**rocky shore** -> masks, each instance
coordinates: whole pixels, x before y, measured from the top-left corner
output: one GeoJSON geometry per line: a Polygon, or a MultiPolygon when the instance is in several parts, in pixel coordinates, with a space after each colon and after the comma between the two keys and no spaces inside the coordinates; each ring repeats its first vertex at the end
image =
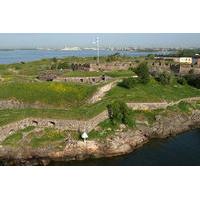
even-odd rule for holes
{"type": "Polygon", "coordinates": [[[194,110],[191,114],[182,113],[174,114],[169,116],[165,116],[157,115],[155,123],[151,125],[140,125],[134,130],[123,130],[119,131],[103,140],[89,140],[85,142],[78,140],[74,140],[66,141],[66,146],[63,150],[59,150],[51,149],[51,147],[39,148],[35,149],[28,147],[20,147],[16,148],[6,147],[0,147],[0,155],[1,165],[48,165],[52,161],[59,161],[82,160],[88,158],[92,158],[109,157],[126,154],[131,152],[146,143],[152,138],[164,138],[178,134],[195,128],[199,128],[200,122],[200,110],[194,110]]]}

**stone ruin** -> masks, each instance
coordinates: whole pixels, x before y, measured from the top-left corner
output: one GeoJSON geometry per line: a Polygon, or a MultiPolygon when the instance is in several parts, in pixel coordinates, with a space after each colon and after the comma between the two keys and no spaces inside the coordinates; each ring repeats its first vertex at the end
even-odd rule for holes
{"type": "Polygon", "coordinates": [[[52,71],[47,71],[43,72],[37,76],[37,79],[44,81],[52,81],[58,76],[52,71]]]}
{"type": "Polygon", "coordinates": [[[74,71],[90,71],[90,64],[88,63],[81,64],[79,63],[80,64],[74,63],[76,64],[72,63],[71,65],[71,69],[74,71]]]}
{"type": "Polygon", "coordinates": [[[99,65],[95,64],[91,64],[91,69],[89,70],[94,71],[107,71],[122,70],[127,70],[131,67],[133,67],[133,63],[131,62],[110,62],[108,63],[100,63],[99,65]]]}
{"type": "Polygon", "coordinates": [[[175,73],[177,75],[186,75],[191,73],[194,74],[200,74],[200,68],[196,66],[184,64],[180,65],[182,64],[174,64],[170,66],[171,71],[175,73]]]}
{"type": "Polygon", "coordinates": [[[59,77],[54,80],[56,82],[68,82],[83,83],[95,84],[105,82],[109,80],[112,80],[112,78],[108,76],[102,75],[103,76],[87,77],[59,77]]]}

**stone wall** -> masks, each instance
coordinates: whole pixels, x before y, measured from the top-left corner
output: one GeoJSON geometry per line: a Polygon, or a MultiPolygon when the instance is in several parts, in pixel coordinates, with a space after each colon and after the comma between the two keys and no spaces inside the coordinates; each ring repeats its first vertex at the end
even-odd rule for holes
{"type": "Polygon", "coordinates": [[[114,62],[112,63],[100,63],[100,65],[93,64],[89,65],[91,66],[90,71],[107,71],[122,70],[128,70],[131,66],[132,68],[133,63],[131,62],[123,62],[125,63],[119,62],[114,62]]]}
{"type": "Polygon", "coordinates": [[[128,107],[129,107],[134,110],[150,110],[161,109],[165,109],[169,104],[167,102],[164,102],[160,103],[127,103],[128,107]]]}
{"type": "Polygon", "coordinates": [[[98,83],[105,82],[112,79],[111,77],[105,76],[97,76],[93,77],[58,77],[55,79],[53,80],[56,82],[68,82],[83,83],[87,83],[94,84],[98,83]]]}
{"type": "Polygon", "coordinates": [[[108,118],[108,116],[107,111],[105,111],[103,112],[91,119],[87,121],[81,120],[72,120],[56,119],[52,119],[32,118],[28,118],[15,122],[8,124],[4,126],[0,127],[0,141],[2,141],[11,134],[15,133],[17,130],[22,129],[29,126],[33,126],[42,128],[51,127],[56,128],[54,129],[65,130],[84,131],[85,129],[88,133],[89,132],[93,129],[101,122],[108,118]]]}
{"type": "Polygon", "coordinates": [[[49,105],[43,104],[39,102],[37,103],[38,102],[34,103],[26,103],[16,100],[12,99],[8,100],[10,99],[6,100],[0,100],[0,109],[20,109],[29,108],[42,109],[46,108],[47,109],[52,109],[56,107],[52,105],[49,105]]]}
{"type": "MultiPolygon", "coordinates": [[[[104,111],[98,115],[86,121],[82,120],[72,120],[58,119],[54,119],[32,118],[28,118],[15,122],[0,127],[0,142],[2,141],[11,134],[15,133],[17,130],[30,126],[35,126],[41,128],[49,127],[53,127],[60,130],[69,130],[82,131],[87,130],[85,131],[89,132],[95,128],[99,123],[107,119],[108,119],[108,114],[106,109],[105,111],[104,111]]],[[[155,103],[127,103],[128,106],[134,110],[149,110],[160,109],[164,109],[168,106],[171,106],[177,104],[182,101],[189,102],[197,101],[200,100],[200,97],[190,97],[192,98],[188,98],[182,99],[178,101],[169,103],[165,102],[155,103]]],[[[200,117],[200,111],[195,115],[193,120],[199,121],[200,117]]]]}

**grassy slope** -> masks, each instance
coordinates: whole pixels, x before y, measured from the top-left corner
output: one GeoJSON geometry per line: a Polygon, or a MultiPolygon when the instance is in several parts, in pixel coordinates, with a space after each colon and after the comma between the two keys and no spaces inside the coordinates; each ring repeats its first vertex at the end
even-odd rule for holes
{"type": "Polygon", "coordinates": [[[200,96],[200,90],[189,86],[187,85],[182,85],[174,83],[170,85],[164,85],[164,86],[152,79],[151,82],[146,85],[141,84],[137,84],[134,88],[130,89],[126,89],[118,86],[114,88],[106,95],[105,99],[110,99],[108,100],[116,99],[120,99],[126,102],[158,102],[166,100],[167,101],[171,101],[178,100],[182,98],[190,97],[195,96],[200,96]]]}
{"type": "Polygon", "coordinates": [[[17,109],[9,110],[0,110],[0,125],[6,124],[10,122],[32,116],[35,117],[41,117],[71,119],[77,119],[82,120],[91,118],[98,114],[102,111],[106,109],[106,105],[110,103],[113,100],[120,99],[126,102],[157,102],[165,100],[170,101],[177,100],[183,98],[195,96],[200,96],[200,90],[186,85],[183,86],[178,84],[173,84],[166,86],[161,85],[153,80],[149,84],[145,85],[138,85],[134,88],[129,90],[117,86],[110,91],[103,99],[103,100],[97,103],[90,105],[84,105],[67,110],[40,109],[31,109],[15,110],[17,109]]]}
{"type": "Polygon", "coordinates": [[[16,82],[6,83],[0,84],[0,99],[17,99],[17,100],[29,103],[39,102],[43,104],[47,104],[49,105],[66,107],[71,106],[76,106],[81,104],[86,99],[91,96],[96,89],[96,86],[83,85],[70,83],[57,83],[53,82],[35,83],[16,82]]]}

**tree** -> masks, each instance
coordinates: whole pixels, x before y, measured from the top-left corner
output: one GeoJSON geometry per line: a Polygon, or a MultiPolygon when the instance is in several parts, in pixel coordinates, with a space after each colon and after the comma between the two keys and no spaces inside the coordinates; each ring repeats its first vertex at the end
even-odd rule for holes
{"type": "Polygon", "coordinates": [[[161,72],[163,73],[158,74],[156,78],[155,79],[159,82],[164,85],[170,84],[171,79],[171,75],[170,74],[166,72],[161,72]]]}
{"type": "Polygon", "coordinates": [[[52,60],[54,63],[57,63],[57,58],[55,57],[53,57],[52,60]]]}
{"type": "Polygon", "coordinates": [[[135,69],[135,73],[138,75],[140,82],[144,84],[148,83],[150,79],[150,75],[149,70],[147,64],[147,62],[144,62],[140,63],[138,67],[135,69]]]}
{"type": "Polygon", "coordinates": [[[199,75],[189,74],[185,76],[185,78],[188,84],[199,89],[200,89],[200,76],[199,75]]]}
{"type": "Polygon", "coordinates": [[[127,125],[132,126],[133,122],[133,120],[131,120],[130,114],[131,112],[127,105],[124,102],[120,101],[114,101],[114,102],[108,105],[107,106],[109,117],[113,124],[122,123],[127,125]]]}

